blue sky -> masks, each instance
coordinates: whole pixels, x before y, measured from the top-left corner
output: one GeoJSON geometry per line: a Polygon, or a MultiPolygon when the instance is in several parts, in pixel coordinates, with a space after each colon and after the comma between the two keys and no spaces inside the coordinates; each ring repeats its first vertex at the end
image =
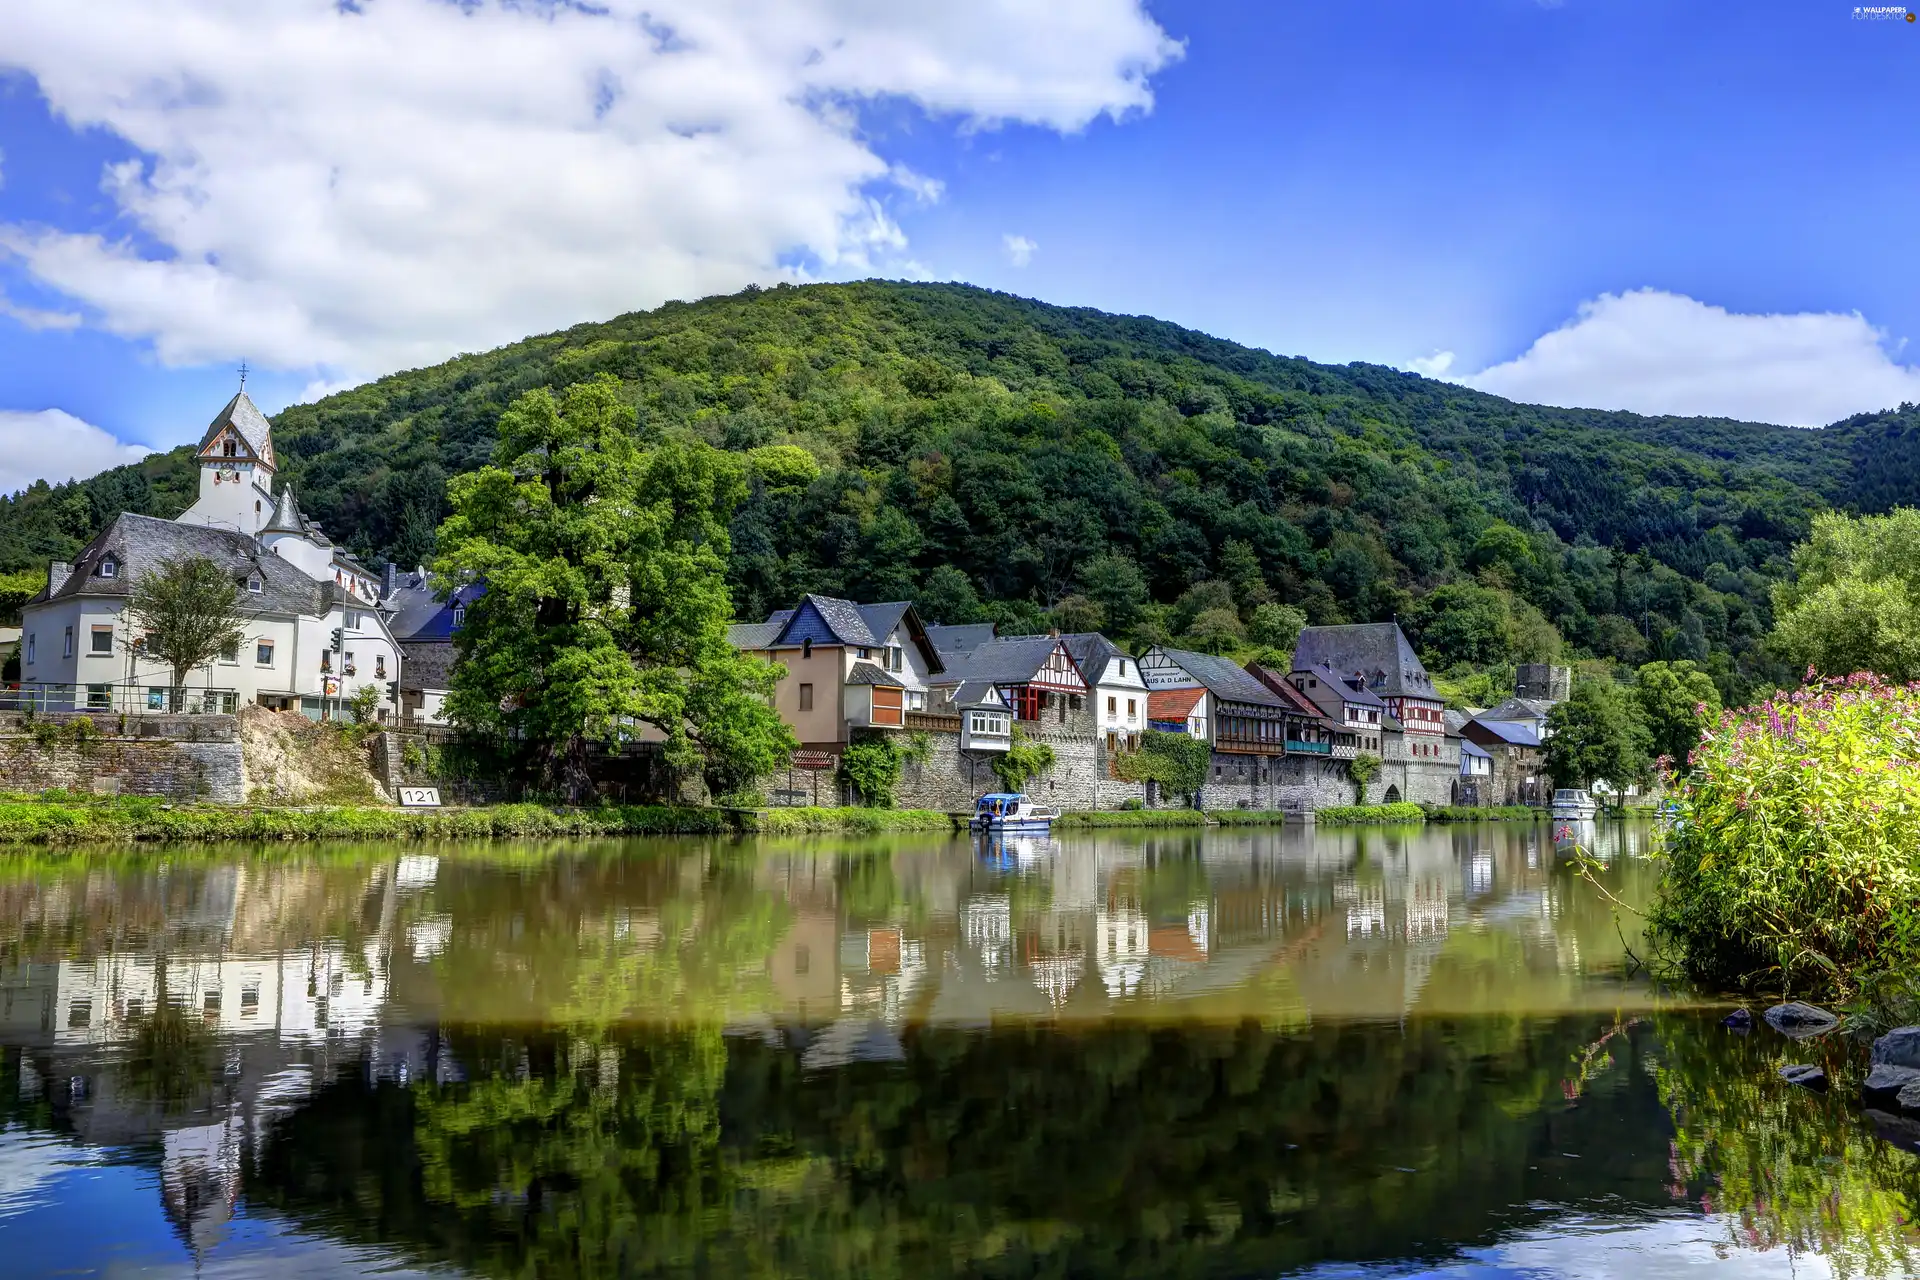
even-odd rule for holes
{"type": "Polygon", "coordinates": [[[1920,23],[1858,19],[1851,4],[1470,0],[1447,4],[1062,1],[1043,16],[972,11],[922,19],[841,0],[791,10],[763,0],[645,7],[672,38],[637,42],[638,13],[461,12],[438,0],[371,0],[357,16],[306,0],[265,21],[235,0],[100,0],[123,20],[48,0],[21,0],[0,94],[0,398],[0,484],[64,464],[34,450],[70,438],[74,469],[114,461],[82,425],[155,448],[191,438],[231,391],[240,359],[268,410],[370,376],[569,323],[804,270],[823,278],[877,274],[966,280],[1055,301],[1158,316],[1287,354],[1414,366],[1525,399],[1814,423],[1920,396],[1903,342],[1920,331],[1912,112],[1920,23]]]}

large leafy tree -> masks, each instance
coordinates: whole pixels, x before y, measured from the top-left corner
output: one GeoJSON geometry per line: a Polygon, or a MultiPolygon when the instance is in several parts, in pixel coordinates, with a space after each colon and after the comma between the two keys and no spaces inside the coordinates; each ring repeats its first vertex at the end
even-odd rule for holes
{"type": "Polygon", "coordinates": [[[1588,680],[1577,683],[1569,700],[1555,705],[1548,714],[1547,767],[1557,786],[1572,787],[1603,781],[1621,792],[1647,775],[1653,741],[1642,719],[1639,703],[1632,691],[1607,680],[1588,680]]]}
{"type": "Polygon", "coordinates": [[[205,556],[186,556],[166,560],[137,579],[127,605],[129,620],[141,637],[147,655],[169,667],[172,678],[172,705],[178,710],[189,673],[196,668],[211,663],[222,650],[243,642],[246,614],[241,605],[240,589],[227,570],[205,556]]]}
{"type": "Polygon", "coordinates": [[[735,651],[725,635],[732,608],[725,578],[729,541],[727,521],[747,489],[738,461],[702,443],[664,436],[643,447],[617,381],[605,375],[554,394],[543,388],[523,395],[502,418],[491,463],[450,483],[452,514],[440,528],[437,572],[443,589],[476,578],[487,584],[456,636],[459,652],[447,708],[456,723],[515,735],[537,753],[546,785],[577,800],[590,795],[589,756],[646,725],[658,731],[668,765],[701,773],[712,792],[732,791],[781,766],[796,744],[768,701],[783,670],[735,651]]]}
{"type": "Polygon", "coordinates": [[[1710,674],[1690,661],[1650,662],[1639,669],[1634,690],[1655,751],[1683,765],[1700,736],[1702,725],[1718,715],[1722,707],[1721,696],[1710,674]]]}
{"type": "Polygon", "coordinates": [[[1836,677],[1867,669],[1901,682],[1920,677],[1920,509],[1900,508],[1881,516],[1851,517],[1831,512],[1814,518],[1810,538],[1793,549],[1793,578],[1772,588],[1776,618],[1774,646],[1798,666],[1810,666],[1822,674],[1836,677]]]}

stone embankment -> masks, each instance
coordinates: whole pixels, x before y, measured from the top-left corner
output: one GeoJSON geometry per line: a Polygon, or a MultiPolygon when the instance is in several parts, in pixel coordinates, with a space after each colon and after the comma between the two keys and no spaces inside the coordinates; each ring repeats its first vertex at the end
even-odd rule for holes
{"type": "MultiPolygon", "coordinates": [[[[1859,1085],[1859,1097],[1865,1116],[1884,1140],[1920,1153],[1920,1026],[1904,1026],[1892,1030],[1874,1039],[1866,1075],[1859,1085]]],[[[1842,1021],[1830,1012],[1802,1002],[1792,1002],[1768,1008],[1764,1016],[1768,1025],[1793,1041],[1806,1044],[1839,1029],[1842,1021]]],[[[1827,1070],[1816,1064],[1791,1063],[1780,1067],[1780,1074],[1788,1083],[1815,1090],[1825,1090],[1830,1082],[1827,1070]]],[[[1724,1021],[1729,1028],[1744,1035],[1752,1026],[1751,1013],[1741,1008],[1724,1021]]]]}

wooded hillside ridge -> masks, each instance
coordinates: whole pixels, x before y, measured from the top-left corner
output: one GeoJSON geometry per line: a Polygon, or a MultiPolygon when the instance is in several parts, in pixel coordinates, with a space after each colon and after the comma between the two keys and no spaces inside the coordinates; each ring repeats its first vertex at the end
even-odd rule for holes
{"type": "MultiPolygon", "coordinates": [[[[522,391],[614,374],[648,437],[686,432],[743,456],[752,489],[733,520],[730,583],[738,617],[758,618],[809,590],[860,599],[915,599],[931,621],[995,620],[1018,632],[1061,620],[1142,641],[1185,635],[1221,647],[1260,641],[1262,605],[1290,605],[1314,623],[1401,618],[1439,672],[1582,652],[1632,665],[1655,657],[1707,662],[1731,699],[1789,677],[1759,644],[1773,622],[1768,593],[1818,510],[1882,510],[1920,496],[1920,410],[1910,405],[1811,431],[1757,424],[1529,406],[1377,365],[1332,366],[1268,354],[1152,319],[1061,307],[963,285],[867,282],[758,289],[621,316],[382,379],[276,415],[281,475],[332,538],[374,563],[427,561],[446,508],[446,481],[489,457],[502,410],[522,391]]],[[[195,475],[185,448],[71,484],[35,486],[1,502],[0,595],[32,582],[124,509],[169,518],[188,505],[195,475]]]]}

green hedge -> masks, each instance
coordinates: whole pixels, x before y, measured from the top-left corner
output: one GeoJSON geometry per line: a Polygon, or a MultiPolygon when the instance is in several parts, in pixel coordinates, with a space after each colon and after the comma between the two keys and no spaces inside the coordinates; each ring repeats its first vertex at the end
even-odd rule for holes
{"type": "Polygon", "coordinates": [[[1450,806],[1429,805],[1421,806],[1428,821],[1441,822],[1504,821],[1530,821],[1547,816],[1547,810],[1518,805],[1494,806],[1450,806]]]}
{"type": "Polygon", "coordinates": [[[902,810],[867,808],[835,808],[803,807],[799,808],[759,810],[747,818],[748,829],[764,834],[919,832],[951,832],[964,824],[945,812],[930,810],[902,810]]]}
{"type": "Polygon", "coordinates": [[[1325,808],[1317,811],[1316,818],[1319,825],[1348,825],[1422,823],[1427,816],[1419,804],[1406,802],[1392,804],[1341,806],[1325,808]]]}
{"type": "MultiPolygon", "coordinates": [[[[1289,821],[1289,816],[1285,811],[1273,810],[1211,810],[1208,815],[1211,820],[1221,825],[1232,826],[1281,825],[1289,821]]],[[[1302,820],[1296,813],[1291,820],[1297,823],[1302,820]]]]}
{"type": "Polygon", "coordinates": [[[1148,828],[1193,827],[1206,825],[1207,817],[1201,811],[1190,809],[1139,809],[1129,810],[1074,811],[1062,813],[1056,825],[1064,827],[1091,828],[1148,828]]]}

